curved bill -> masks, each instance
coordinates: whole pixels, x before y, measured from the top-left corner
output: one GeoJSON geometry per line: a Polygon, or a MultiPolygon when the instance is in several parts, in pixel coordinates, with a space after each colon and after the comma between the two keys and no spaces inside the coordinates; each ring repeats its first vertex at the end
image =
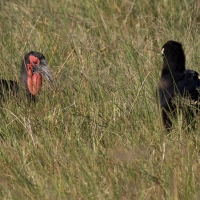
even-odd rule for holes
{"type": "Polygon", "coordinates": [[[39,73],[49,82],[51,86],[54,86],[54,83],[53,78],[50,72],[49,67],[45,59],[41,59],[43,60],[40,60],[40,64],[33,67],[32,70],[33,74],[39,73]]]}

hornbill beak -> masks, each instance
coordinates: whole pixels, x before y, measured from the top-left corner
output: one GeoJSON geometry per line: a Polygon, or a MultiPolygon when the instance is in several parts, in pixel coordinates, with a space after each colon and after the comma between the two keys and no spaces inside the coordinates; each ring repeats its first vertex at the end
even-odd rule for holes
{"type": "Polygon", "coordinates": [[[36,66],[32,67],[32,73],[35,74],[39,73],[40,74],[50,83],[51,87],[54,87],[54,83],[51,73],[49,69],[49,67],[45,59],[41,59],[39,65],[34,65],[36,66]]]}

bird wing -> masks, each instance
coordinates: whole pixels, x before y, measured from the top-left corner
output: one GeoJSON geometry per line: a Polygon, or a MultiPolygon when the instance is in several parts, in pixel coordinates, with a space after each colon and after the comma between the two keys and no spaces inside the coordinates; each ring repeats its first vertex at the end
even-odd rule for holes
{"type": "Polygon", "coordinates": [[[198,78],[199,74],[195,71],[191,70],[186,70],[183,72],[173,72],[173,74],[168,74],[162,77],[161,77],[160,81],[158,85],[159,90],[159,99],[162,107],[168,110],[173,107],[174,101],[176,98],[180,97],[189,98],[194,101],[198,101],[198,100],[200,96],[200,81],[198,78]]]}

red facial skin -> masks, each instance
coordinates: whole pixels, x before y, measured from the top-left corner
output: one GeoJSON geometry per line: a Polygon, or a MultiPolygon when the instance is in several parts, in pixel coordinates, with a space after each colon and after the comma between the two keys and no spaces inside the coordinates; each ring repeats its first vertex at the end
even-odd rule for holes
{"type": "Polygon", "coordinates": [[[28,88],[29,90],[32,95],[36,95],[41,91],[42,85],[42,75],[38,73],[33,74],[31,68],[39,64],[40,62],[38,58],[34,56],[31,55],[29,56],[30,64],[27,64],[27,71],[28,75],[27,82],[28,88]]]}

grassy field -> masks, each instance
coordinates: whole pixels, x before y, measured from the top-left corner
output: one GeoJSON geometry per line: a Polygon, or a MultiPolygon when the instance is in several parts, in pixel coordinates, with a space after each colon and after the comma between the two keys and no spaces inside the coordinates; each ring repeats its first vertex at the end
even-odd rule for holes
{"type": "Polygon", "coordinates": [[[155,91],[162,65],[161,48],[166,41],[172,39],[181,42],[185,50],[187,62],[187,68],[191,68],[200,72],[200,2],[193,0],[178,1],[172,0],[156,1],[108,0],[0,0],[0,61],[1,69],[0,78],[18,80],[22,61],[24,54],[32,50],[38,51],[44,54],[51,68],[56,87],[53,91],[46,82],[37,104],[29,104],[23,95],[17,102],[13,97],[2,103],[0,119],[0,199],[47,199],[51,200],[64,199],[162,199],[200,199],[200,161],[199,152],[200,148],[199,129],[189,132],[181,127],[181,123],[176,123],[171,133],[166,134],[163,130],[155,98],[155,91]]]}

